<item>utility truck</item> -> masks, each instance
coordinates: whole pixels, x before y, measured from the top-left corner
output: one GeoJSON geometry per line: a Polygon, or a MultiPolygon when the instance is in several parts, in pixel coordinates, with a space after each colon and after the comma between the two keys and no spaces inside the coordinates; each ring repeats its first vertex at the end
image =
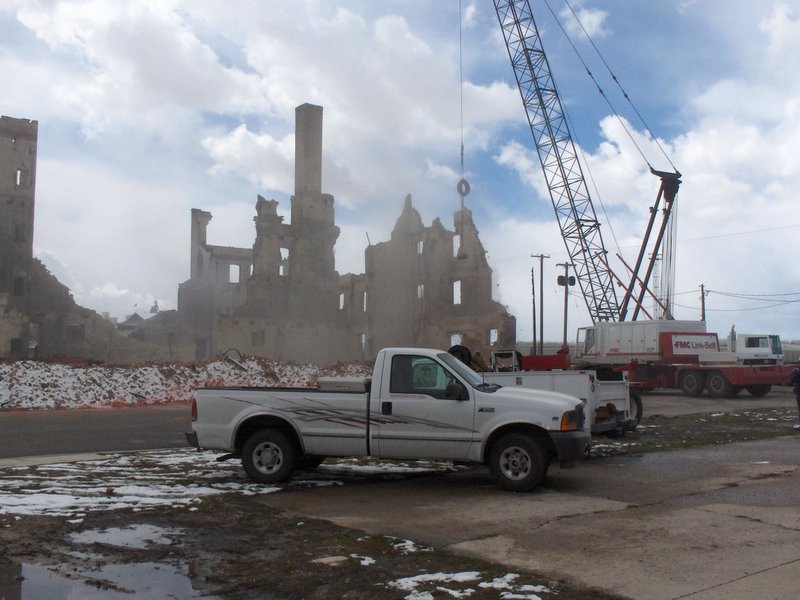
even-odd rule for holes
{"type": "Polygon", "coordinates": [[[584,402],[575,397],[547,390],[537,390],[490,383],[452,355],[440,350],[412,348],[390,348],[379,351],[371,378],[319,378],[316,388],[215,387],[198,389],[192,404],[192,431],[185,436],[192,447],[226,452],[220,459],[240,458],[247,474],[256,482],[275,483],[287,480],[297,468],[314,468],[326,457],[362,456],[397,459],[437,459],[486,464],[499,486],[512,491],[530,491],[542,482],[552,461],[569,468],[585,455],[591,438],[585,423],[584,402]]]}
{"type": "Polygon", "coordinates": [[[754,357],[738,356],[736,351],[721,352],[717,333],[706,332],[706,324],[702,321],[663,320],[612,322],[598,322],[592,326],[579,329],[574,360],[577,367],[595,369],[602,380],[617,372],[627,372],[630,385],[644,389],[661,388],[679,388],[685,395],[696,396],[706,391],[713,397],[731,397],[745,389],[753,396],[765,396],[773,385],[788,383],[789,371],[778,362],[777,357],[769,358],[765,349],[762,356],[754,357]]]}
{"type": "MultiPolygon", "coordinates": [[[[561,355],[555,355],[549,370],[533,370],[526,367],[528,357],[515,350],[492,351],[490,365],[484,365],[480,372],[485,382],[499,384],[506,387],[513,386],[554,391],[577,397],[585,402],[586,419],[592,434],[622,434],[637,427],[642,417],[642,402],[638,394],[629,388],[626,372],[619,374],[612,380],[600,380],[595,371],[588,369],[570,370],[568,357],[565,365],[561,355]]],[[[462,360],[477,366],[464,346],[454,346],[448,351],[462,360]]]]}

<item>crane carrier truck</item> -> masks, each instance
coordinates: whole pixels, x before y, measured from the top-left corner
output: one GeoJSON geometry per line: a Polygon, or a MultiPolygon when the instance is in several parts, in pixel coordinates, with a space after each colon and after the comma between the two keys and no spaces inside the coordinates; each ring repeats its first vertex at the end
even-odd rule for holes
{"type": "Polygon", "coordinates": [[[577,367],[595,369],[601,378],[611,377],[613,373],[626,372],[631,386],[643,389],[664,388],[678,388],[687,396],[697,396],[705,391],[714,398],[731,397],[746,389],[752,396],[765,396],[774,385],[788,383],[791,368],[784,365],[779,338],[773,342],[773,352],[763,352],[755,360],[730,352],[721,351],[717,334],[706,331],[705,321],[661,320],[597,323],[592,326],[579,329],[574,360],[577,367]]]}

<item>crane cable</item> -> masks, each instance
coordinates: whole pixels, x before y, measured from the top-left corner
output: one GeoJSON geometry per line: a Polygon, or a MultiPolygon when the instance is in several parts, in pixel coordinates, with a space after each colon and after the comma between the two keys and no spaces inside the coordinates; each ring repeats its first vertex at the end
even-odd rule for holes
{"type": "Polygon", "coordinates": [[[463,0],[459,0],[459,83],[460,105],[460,179],[457,184],[456,188],[460,198],[460,213],[459,248],[457,252],[457,258],[463,260],[467,257],[463,249],[464,243],[464,224],[465,198],[470,192],[470,186],[464,176],[464,126],[463,93],[464,84],[463,69],[463,28],[462,24],[463,6],[463,0]]]}
{"type": "MultiPolygon", "coordinates": [[[[598,91],[640,155],[649,168],[653,168],[639,145],[606,94],[581,54],[570,37],[561,21],[548,0],[543,0],[558,26],[561,30],[576,56],[583,66],[586,72],[595,85],[598,91]]],[[[678,172],[673,163],[643,118],[630,97],[621,85],[591,37],[573,9],[568,0],[563,0],[601,60],[606,67],[612,79],[616,83],[624,97],[629,103],[642,124],[673,169],[678,172]]]]}
{"type": "MultiPolygon", "coordinates": [[[[628,102],[641,123],[661,152],[664,157],[669,163],[673,170],[677,172],[677,170],[667,153],[633,102],[629,95],[625,90],[591,37],[584,27],[581,21],[568,0],[564,0],[566,5],[594,50],[607,70],[612,80],[616,84],[623,96],[628,102]]],[[[594,82],[594,77],[587,67],[587,71],[594,82]]],[[[595,83],[600,90],[600,87],[595,80],[595,83]]]]}

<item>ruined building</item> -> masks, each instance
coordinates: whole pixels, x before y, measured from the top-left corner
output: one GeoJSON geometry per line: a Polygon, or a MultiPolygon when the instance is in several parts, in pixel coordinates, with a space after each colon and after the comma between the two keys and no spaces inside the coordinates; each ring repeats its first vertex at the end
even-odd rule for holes
{"type": "Polygon", "coordinates": [[[290,224],[277,214],[278,202],[258,197],[255,218],[255,243],[251,249],[209,245],[206,232],[213,215],[197,208],[191,211],[190,278],[178,286],[178,311],[164,311],[149,319],[128,320],[120,330],[93,311],[77,306],[67,288],[58,282],[32,254],[37,138],[37,122],[3,117],[0,121],[0,357],[78,357],[113,363],[160,359],[188,361],[215,357],[229,349],[276,359],[320,363],[372,358],[383,346],[420,346],[446,348],[457,342],[487,353],[493,347],[513,347],[515,340],[515,320],[492,297],[492,276],[469,209],[456,211],[451,231],[437,219],[427,228],[407,196],[389,240],[366,248],[366,273],[339,275],[335,269],[334,248],[340,229],[335,225],[333,196],[322,192],[322,107],[306,104],[296,108],[295,192],[291,199],[290,224]]]}
{"type": "Polygon", "coordinates": [[[195,333],[195,354],[198,359],[216,355],[229,348],[279,359],[323,362],[372,358],[382,346],[445,347],[457,342],[485,352],[494,346],[509,347],[515,343],[515,321],[502,306],[492,300],[491,272],[469,210],[462,209],[454,214],[454,231],[447,231],[437,218],[431,227],[424,226],[408,195],[389,242],[369,246],[366,251],[366,273],[339,275],[334,268],[334,246],[340,231],[334,222],[334,197],[322,192],[322,107],[306,104],[296,108],[295,194],[291,199],[291,223],[287,225],[277,213],[278,202],[258,197],[255,216],[256,240],[252,249],[214,246],[207,243],[207,228],[212,215],[194,208],[191,217],[191,278],[179,286],[178,312],[195,333]]]}

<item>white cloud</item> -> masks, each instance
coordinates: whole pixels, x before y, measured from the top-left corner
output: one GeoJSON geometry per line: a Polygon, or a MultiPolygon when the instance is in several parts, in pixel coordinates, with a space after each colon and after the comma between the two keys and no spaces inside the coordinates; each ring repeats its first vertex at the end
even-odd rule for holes
{"type": "MultiPolygon", "coordinates": [[[[446,225],[457,204],[462,89],[466,161],[474,193],[468,199],[495,271],[500,297],[519,317],[522,339],[528,330],[530,253],[550,253],[554,264],[563,250],[554,216],[540,216],[548,197],[494,14],[484,3],[467,2],[463,12],[465,81],[459,82],[457,21],[448,32],[431,24],[459,14],[442,16],[438,8],[348,0],[160,2],[19,1],[0,7],[0,71],[14,75],[4,80],[4,114],[40,120],[36,245],[49,251],[47,265],[63,264],[64,283],[91,303],[91,290],[128,291],[147,302],[174,303],[178,283],[188,277],[189,210],[195,206],[213,212],[209,241],[220,245],[251,246],[256,193],[280,200],[280,213],[288,217],[288,196],[293,188],[294,108],[307,101],[324,106],[323,190],[336,195],[337,225],[343,230],[337,245],[337,269],[361,272],[367,231],[373,243],[385,240],[408,192],[427,224],[439,216],[446,225]],[[25,46],[4,43],[3,27],[10,27],[25,46]]],[[[800,20],[795,2],[708,1],[660,10],[659,34],[675,40],[669,51],[642,46],[636,59],[653,72],[682,74],[650,93],[649,105],[672,111],[655,117],[676,132],[660,141],[684,175],[678,214],[678,246],[678,289],[686,292],[703,282],[717,290],[762,291],[800,289],[800,272],[786,258],[782,234],[761,233],[792,225],[800,148],[800,76],[789,57],[798,54],[800,20]]],[[[600,193],[596,204],[607,246],[614,246],[611,228],[626,254],[637,249],[658,185],[617,119],[606,118],[587,125],[600,133],[601,144],[584,150],[600,193]]],[[[629,12],[602,11],[584,3],[576,6],[592,35],[607,35],[613,28],[615,44],[628,44],[629,12]]],[[[631,134],[655,168],[670,170],[652,141],[636,123],[631,134]]],[[[798,318],[776,313],[774,328],[800,336],[798,318]]],[[[560,314],[561,290],[551,286],[545,296],[551,316],[560,314]]],[[[720,331],[729,328],[729,318],[750,318],[744,313],[720,316],[720,331]]],[[[578,297],[574,319],[586,319],[578,297]]],[[[117,296],[131,305],[134,296],[117,296]]]]}
{"type": "Polygon", "coordinates": [[[608,17],[608,12],[603,10],[580,7],[573,11],[571,7],[563,9],[560,14],[562,22],[570,35],[582,39],[584,38],[584,33],[593,38],[599,38],[604,37],[610,33],[606,27],[606,21],[608,17]]]}
{"type": "Polygon", "coordinates": [[[294,137],[288,135],[278,140],[267,134],[257,135],[249,131],[246,125],[241,125],[232,131],[217,137],[209,136],[202,141],[203,146],[215,163],[210,172],[216,176],[234,174],[265,189],[279,190],[285,193],[291,193],[294,187],[294,137]]]}

